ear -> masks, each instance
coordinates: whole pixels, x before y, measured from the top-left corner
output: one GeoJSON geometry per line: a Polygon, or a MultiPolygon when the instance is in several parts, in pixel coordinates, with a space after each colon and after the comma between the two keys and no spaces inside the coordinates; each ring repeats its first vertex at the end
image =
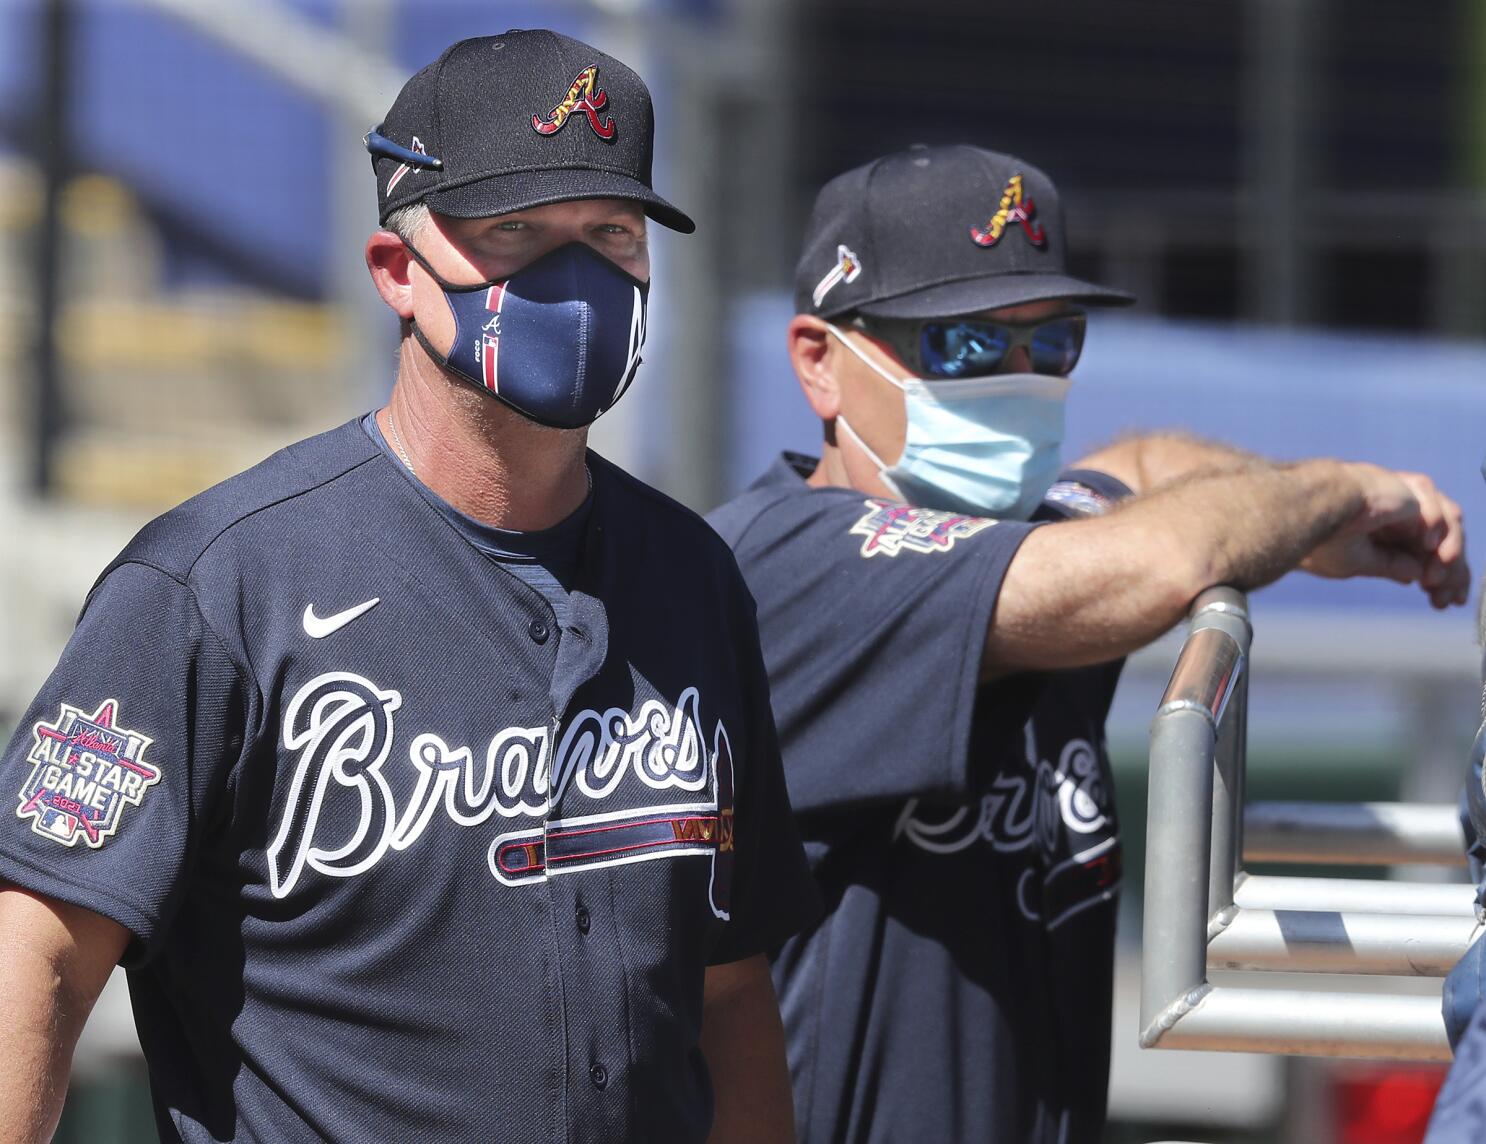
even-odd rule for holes
{"type": "Polygon", "coordinates": [[[379,229],[368,238],[365,249],[365,261],[375,287],[386,304],[405,321],[411,320],[414,312],[410,269],[412,258],[403,242],[394,233],[379,229]]]}
{"type": "Polygon", "coordinates": [[[824,320],[810,315],[797,314],[790,322],[787,329],[788,353],[804,394],[814,413],[823,421],[831,423],[838,414],[840,405],[840,391],[835,372],[836,355],[841,351],[824,320]]]}

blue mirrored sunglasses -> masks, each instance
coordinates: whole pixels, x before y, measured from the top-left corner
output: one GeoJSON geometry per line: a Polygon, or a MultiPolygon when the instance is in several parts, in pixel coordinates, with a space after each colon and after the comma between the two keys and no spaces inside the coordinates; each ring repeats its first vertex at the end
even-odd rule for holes
{"type": "Polygon", "coordinates": [[[912,320],[856,317],[853,324],[886,343],[917,376],[928,379],[951,379],[987,376],[1006,371],[1007,360],[1017,347],[1026,349],[1032,372],[1060,377],[1069,375],[1080,359],[1086,328],[1086,314],[1074,311],[1031,323],[997,322],[982,318],[912,320]]]}

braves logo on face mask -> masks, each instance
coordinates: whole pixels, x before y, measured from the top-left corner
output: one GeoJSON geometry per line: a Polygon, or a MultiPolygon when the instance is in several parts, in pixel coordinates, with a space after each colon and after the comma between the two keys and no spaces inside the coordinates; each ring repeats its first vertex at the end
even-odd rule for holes
{"type": "Polygon", "coordinates": [[[612,116],[606,116],[601,120],[598,113],[607,106],[607,93],[596,86],[597,66],[591,65],[581,71],[573,81],[564,97],[544,118],[535,114],[532,117],[532,126],[540,135],[549,136],[559,132],[575,111],[581,111],[586,115],[589,125],[598,137],[607,142],[616,137],[616,125],[612,116]]]}
{"type": "Polygon", "coordinates": [[[1023,176],[1018,172],[1011,177],[1003,193],[996,212],[988,221],[984,228],[972,227],[970,233],[972,239],[978,246],[987,247],[994,246],[1011,223],[1020,223],[1029,242],[1039,248],[1046,246],[1046,233],[1042,225],[1035,221],[1036,207],[1032,198],[1024,197],[1023,176]]]}
{"type": "Polygon", "coordinates": [[[412,333],[433,360],[538,423],[560,428],[577,428],[591,423],[622,396],[636,373],[644,340],[648,282],[640,281],[580,241],[560,247],[504,279],[458,286],[442,279],[409,243],[408,249],[443,290],[457,329],[447,355],[434,346],[415,322],[412,333]]]}

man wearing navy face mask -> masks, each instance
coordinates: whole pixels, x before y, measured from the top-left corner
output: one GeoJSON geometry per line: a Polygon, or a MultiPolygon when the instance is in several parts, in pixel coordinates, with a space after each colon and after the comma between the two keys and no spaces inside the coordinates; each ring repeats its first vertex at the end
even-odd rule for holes
{"type": "Polygon", "coordinates": [[[786,800],[751,603],[729,550],[697,517],[585,450],[587,429],[633,382],[645,333],[648,218],[688,233],[694,224],[651,189],[651,105],[643,82],[621,63],[565,36],[518,31],[459,42],[407,83],[384,122],[368,135],[384,227],[365,246],[372,282],[404,328],[388,407],[291,447],[151,523],[99,578],[65,654],[0,761],[8,813],[0,815],[0,1140],[46,1139],[57,1120],[74,1039],[113,964],[123,961],[166,1140],[787,1141],[794,1136],[779,1017],[764,952],[810,919],[817,905],[786,800]]]}
{"type": "Polygon", "coordinates": [[[899,152],[837,177],[820,192],[799,263],[788,350],[804,394],[825,429],[820,458],[789,454],[710,519],[732,546],[755,598],[790,793],[828,914],[817,927],[784,943],[775,960],[802,1141],[978,1140],[1080,1143],[1100,1138],[1107,1091],[1113,941],[1121,846],[1102,728],[1124,656],[1176,624],[1201,588],[1222,582],[1255,589],[1297,566],[1325,576],[1373,575],[1419,584],[1436,608],[1464,602],[1468,586],[1459,509],[1423,476],[1322,459],[1278,466],[1225,447],[1174,435],[1124,439],[1060,471],[1064,400],[1084,341],[1085,307],[1130,299],[1066,274],[1063,224],[1053,185],[1037,168],[1004,154],[958,145],[899,152]]]}

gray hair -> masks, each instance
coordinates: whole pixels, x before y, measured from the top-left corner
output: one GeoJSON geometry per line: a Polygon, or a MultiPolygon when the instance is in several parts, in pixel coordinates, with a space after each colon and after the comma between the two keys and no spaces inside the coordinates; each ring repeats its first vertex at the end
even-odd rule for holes
{"type": "Polygon", "coordinates": [[[405,242],[413,242],[431,222],[431,212],[426,203],[421,200],[394,210],[388,216],[382,227],[395,234],[405,242]]]}

